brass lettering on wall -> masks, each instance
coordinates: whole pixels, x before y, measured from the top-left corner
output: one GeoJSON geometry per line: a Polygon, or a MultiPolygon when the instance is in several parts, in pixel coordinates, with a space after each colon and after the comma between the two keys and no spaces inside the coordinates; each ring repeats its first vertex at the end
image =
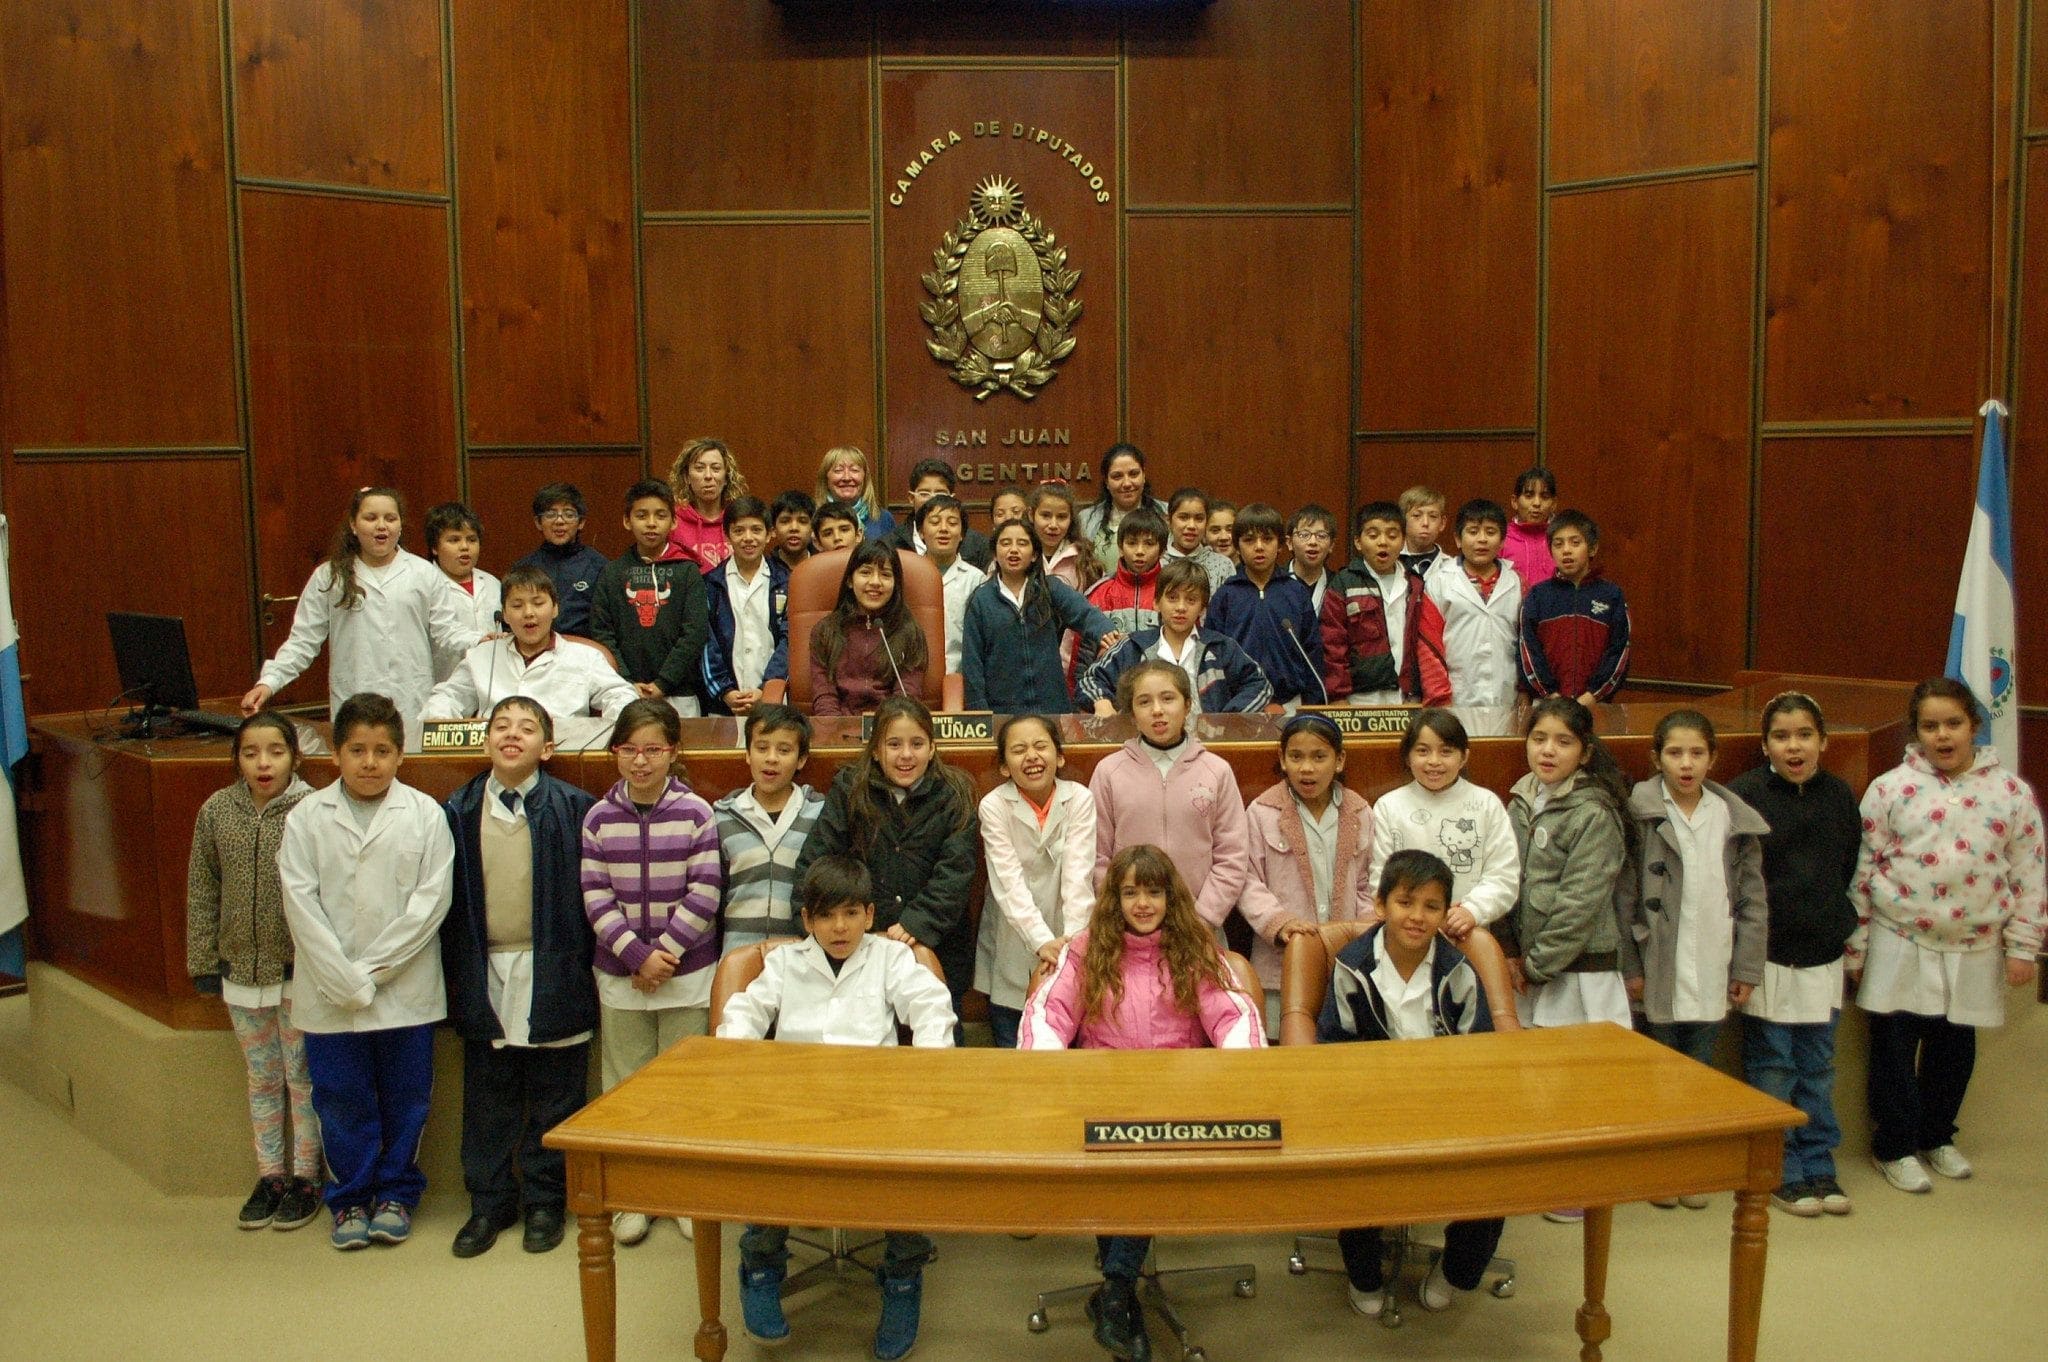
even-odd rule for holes
{"type": "Polygon", "coordinates": [[[932,256],[933,269],[920,277],[928,296],[919,309],[932,334],[925,342],[934,359],[951,366],[952,379],[973,391],[977,402],[1006,389],[1029,401],[1076,346],[1071,331],[1083,304],[1070,296],[1082,273],[1067,267],[1067,252],[1043,223],[1024,208],[1022,190],[1005,176],[991,176],[972,190],[968,214],[943,236],[932,256]]]}

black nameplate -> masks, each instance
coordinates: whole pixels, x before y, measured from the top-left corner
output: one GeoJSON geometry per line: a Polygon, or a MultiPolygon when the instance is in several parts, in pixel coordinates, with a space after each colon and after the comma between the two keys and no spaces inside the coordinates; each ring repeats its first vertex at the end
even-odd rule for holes
{"type": "Polygon", "coordinates": [[[1403,736],[1415,707],[1338,705],[1320,706],[1300,706],[1302,712],[1319,714],[1330,719],[1345,736],[1403,736]]]}
{"type": "Polygon", "coordinates": [[[1093,1120],[1084,1122],[1084,1152],[1112,1152],[1150,1150],[1276,1148],[1282,1145],[1282,1122],[1277,1118],[1234,1119],[1220,1120],[1093,1120]]]}
{"type": "MultiPolygon", "coordinates": [[[[996,716],[990,711],[970,711],[956,713],[932,712],[935,744],[943,746],[993,745],[996,716]]],[[[873,738],[874,714],[866,714],[862,716],[861,737],[864,743],[873,738]]]]}
{"type": "Polygon", "coordinates": [[[488,719],[463,719],[426,720],[421,723],[421,752],[426,753],[480,753],[484,751],[488,719]]]}

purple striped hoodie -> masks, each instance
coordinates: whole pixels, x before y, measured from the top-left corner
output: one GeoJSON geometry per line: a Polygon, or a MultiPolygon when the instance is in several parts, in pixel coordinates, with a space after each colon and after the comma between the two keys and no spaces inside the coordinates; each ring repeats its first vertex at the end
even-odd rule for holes
{"type": "Polygon", "coordinates": [[[585,816],[582,833],[581,880],[586,914],[596,935],[595,967],[606,974],[623,977],[635,973],[655,948],[665,950],[679,958],[678,977],[715,967],[719,953],[715,924],[722,890],[716,819],[709,805],[673,777],[655,807],[644,816],[635,808],[622,779],[585,816]]]}

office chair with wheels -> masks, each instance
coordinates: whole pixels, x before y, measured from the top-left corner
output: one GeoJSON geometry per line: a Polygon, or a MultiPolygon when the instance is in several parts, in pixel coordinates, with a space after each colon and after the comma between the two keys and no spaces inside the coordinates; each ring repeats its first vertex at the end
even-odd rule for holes
{"type": "MultiPolygon", "coordinates": [[[[1316,1044],[1316,1026],[1327,994],[1335,955],[1375,924],[1370,920],[1325,923],[1317,934],[1301,935],[1289,941],[1283,955],[1281,1045],[1316,1044]]],[[[1504,954],[1487,928],[1477,926],[1460,946],[1479,978],[1497,1031],[1520,1030],[1504,954]]],[[[1377,1319],[1384,1328],[1399,1328],[1403,1321],[1394,1285],[1409,1264],[1434,1265],[1444,1249],[1414,1237],[1409,1226],[1389,1226],[1382,1237],[1388,1257],[1386,1303],[1377,1319]]],[[[1343,1273],[1343,1268],[1312,1265],[1306,1257],[1309,1246],[1336,1246],[1334,1235],[1296,1235],[1287,1270],[1298,1277],[1311,1271],[1343,1273]]],[[[1495,1277],[1490,1293],[1504,1300],[1514,1294],[1517,1267],[1514,1260],[1496,1255],[1488,1264],[1487,1272],[1495,1277]]]]}

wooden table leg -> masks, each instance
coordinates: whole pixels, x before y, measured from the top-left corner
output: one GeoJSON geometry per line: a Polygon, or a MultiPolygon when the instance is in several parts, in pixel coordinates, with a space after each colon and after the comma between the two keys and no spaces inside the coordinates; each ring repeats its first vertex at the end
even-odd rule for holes
{"type": "Polygon", "coordinates": [[[695,1356],[703,1362],[722,1362],[727,1349],[727,1332],[721,1320],[721,1277],[722,1223],[710,1220],[692,1219],[701,1318],[694,1345],[695,1356]]]}
{"type": "Polygon", "coordinates": [[[1736,1191],[1731,1250],[1728,1346],[1727,1355],[1731,1362],[1754,1362],[1757,1355],[1767,1247],[1768,1192],[1740,1190],[1736,1191]]]}
{"type": "Polygon", "coordinates": [[[609,1213],[578,1214],[578,1252],[581,1293],[588,1362],[614,1362],[616,1354],[616,1286],[613,1238],[609,1213]]]}
{"type": "Polygon", "coordinates": [[[1589,1207],[1585,1208],[1583,1224],[1585,1302],[1577,1313],[1577,1331],[1582,1341],[1581,1362],[1602,1362],[1601,1345],[1611,1336],[1611,1321],[1604,1303],[1612,1224],[1612,1207],[1589,1207]]]}

